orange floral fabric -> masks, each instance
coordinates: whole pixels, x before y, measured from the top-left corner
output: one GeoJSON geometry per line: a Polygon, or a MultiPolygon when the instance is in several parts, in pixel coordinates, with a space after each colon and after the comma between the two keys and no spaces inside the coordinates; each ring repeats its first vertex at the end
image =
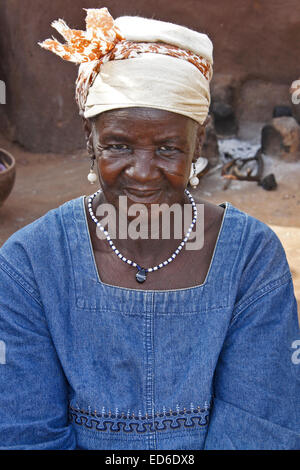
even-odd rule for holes
{"type": "Polygon", "coordinates": [[[86,22],[86,31],[74,30],[70,29],[65,22],[61,19],[53,21],[51,25],[64,37],[67,42],[66,44],[62,44],[54,38],[46,40],[38,44],[42,47],[58,55],[64,59],[78,64],[100,59],[104,55],[114,48],[115,44],[121,40],[125,39],[115,24],[113,19],[105,7],[100,9],[84,9],[87,11],[86,22]]]}

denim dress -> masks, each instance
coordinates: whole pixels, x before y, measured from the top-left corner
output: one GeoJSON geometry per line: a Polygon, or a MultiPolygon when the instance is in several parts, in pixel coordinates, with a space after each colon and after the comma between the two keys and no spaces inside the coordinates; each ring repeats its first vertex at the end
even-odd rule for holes
{"type": "Polygon", "coordinates": [[[284,250],[277,236],[267,225],[226,202],[222,204],[225,210],[209,269],[203,284],[188,288],[164,290],[146,290],[122,288],[102,282],[97,270],[88,229],[83,196],[65,203],[13,234],[0,249],[0,449],[191,449],[300,449],[300,337],[296,302],[291,275],[284,250]]]}

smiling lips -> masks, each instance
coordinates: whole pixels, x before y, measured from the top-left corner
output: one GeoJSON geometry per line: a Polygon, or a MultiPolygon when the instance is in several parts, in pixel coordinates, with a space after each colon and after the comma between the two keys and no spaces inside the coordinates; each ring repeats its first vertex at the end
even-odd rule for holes
{"type": "Polygon", "coordinates": [[[126,189],[133,192],[140,193],[152,193],[161,189],[162,188],[156,187],[144,187],[140,188],[136,187],[127,187],[124,189],[126,189]]]}
{"type": "Polygon", "coordinates": [[[161,188],[146,188],[126,187],[125,190],[125,194],[126,192],[129,196],[133,196],[137,198],[149,198],[153,196],[157,195],[157,193],[161,191],[161,188]]]}

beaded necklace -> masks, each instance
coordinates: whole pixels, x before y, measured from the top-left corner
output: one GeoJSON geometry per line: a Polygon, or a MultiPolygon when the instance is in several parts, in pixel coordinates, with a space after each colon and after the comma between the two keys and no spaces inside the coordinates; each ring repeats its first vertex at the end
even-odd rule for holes
{"type": "Polygon", "coordinates": [[[88,198],[88,208],[90,215],[92,219],[100,230],[104,233],[105,237],[114,253],[124,262],[136,268],[137,268],[136,277],[137,282],[142,283],[147,279],[147,275],[149,272],[153,272],[164,267],[173,261],[183,248],[188,240],[195,224],[197,219],[197,209],[196,204],[192,196],[189,191],[185,188],[185,193],[188,197],[192,205],[193,211],[193,218],[189,228],[185,236],[182,241],[177,248],[173,253],[168,259],[153,267],[148,268],[142,267],[133,261],[123,256],[113,243],[109,234],[95,216],[92,207],[92,202],[96,195],[100,193],[102,189],[100,189],[88,198]]]}

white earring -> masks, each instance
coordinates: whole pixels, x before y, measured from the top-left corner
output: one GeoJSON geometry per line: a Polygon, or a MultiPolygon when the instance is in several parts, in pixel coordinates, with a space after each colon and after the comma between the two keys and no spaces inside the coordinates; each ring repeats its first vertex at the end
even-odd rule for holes
{"type": "Polygon", "coordinates": [[[93,184],[97,181],[98,177],[93,168],[94,166],[95,157],[91,157],[91,164],[90,171],[87,177],[88,181],[92,184],[93,184]]]}
{"type": "Polygon", "coordinates": [[[190,175],[189,182],[193,189],[197,187],[199,183],[199,179],[196,174],[196,167],[195,163],[192,163],[193,167],[193,172],[191,177],[190,175]]]}

